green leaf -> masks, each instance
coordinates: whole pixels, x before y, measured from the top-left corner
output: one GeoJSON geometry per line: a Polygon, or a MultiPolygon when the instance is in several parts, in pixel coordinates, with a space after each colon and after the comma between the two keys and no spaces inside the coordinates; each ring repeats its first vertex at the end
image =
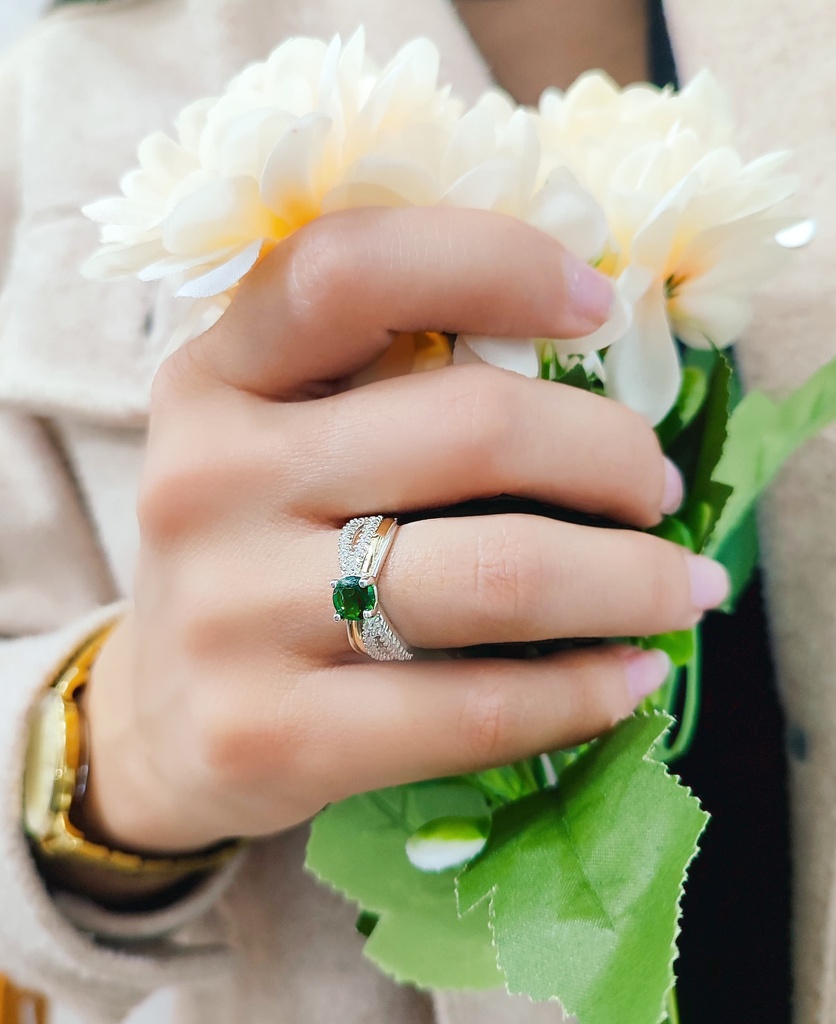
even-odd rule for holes
{"type": "Polygon", "coordinates": [[[687,346],[681,346],[681,355],[683,366],[687,368],[694,368],[702,370],[705,374],[707,378],[710,377],[715,367],[717,359],[720,357],[720,350],[713,346],[703,349],[698,349],[687,346]]]}
{"type": "Polygon", "coordinates": [[[659,649],[668,654],[674,666],[681,667],[685,665],[693,658],[695,646],[695,633],[692,629],[651,636],[642,640],[641,644],[643,649],[659,649]]]}
{"type": "Polygon", "coordinates": [[[722,356],[718,356],[708,384],[708,394],[701,412],[694,424],[700,432],[700,444],[692,467],[686,475],[687,484],[685,505],[680,515],[687,525],[694,540],[695,550],[700,551],[731,492],[713,478],[714,471],[721,458],[726,440],[730,408],[730,384],[732,377],[732,369],[728,361],[722,356]]]}
{"type": "Polygon", "coordinates": [[[727,612],[733,612],[738,602],[747,588],[753,577],[759,561],[759,542],[756,517],[754,511],[750,510],[739,525],[732,533],[728,534],[713,554],[727,569],[730,579],[730,593],[720,610],[727,612]]]}
{"type": "Polygon", "coordinates": [[[320,880],[362,907],[360,922],[365,928],[372,917],[378,917],[364,948],[365,955],[396,980],[426,988],[493,988],[504,984],[495,960],[486,907],[462,920],[457,913],[453,870],[428,875],[410,865],[405,849],[408,838],[429,821],[446,817],[482,817],[488,815],[485,800],[474,788],[446,781],[400,787],[354,797],[326,809],[314,820],[306,858],[306,867],[320,880]]]}
{"type": "Polygon", "coordinates": [[[836,359],[824,366],[803,385],[782,400],[774,401],[761,392],[752,392],[744,398],[731,417],[728,429],[728,440],[721,459],[713,475],[714,480],[733,489],[711,536],[707,553],[714,555],[722,550],[729,551],[725,544],[741,526],[760,495],[774,478],[786,460],[805,442],[817,434],[836,418],[836,359]]]}
{"type": "Polygon", "coordinates": [[[540,361],[540,378],[599,394],[603,393],[603,383],[593,374],[588,374],[581,362],[577,362],[567,369],[563,366],[558,357],[553,342],[541,342],[540,361]]]}
{"type": "Polygon", "coordinates": [[[489,902],[498,958],[510,992],[527,993],[536,1000],[557,999],[584,1024],[660,1024],[667,994],[672,985],[682,883],[708,818],[694,797],[648,755],[671,720],[666,715],[633,716],[595,744],[565,772],[557,789],[537,793],[496,813],[487,851],[458,875],[457,886],[461,913],[480,910],[489,902]]]}
{"type": "Polygon", "coordinates": [[[683,372],[682,383],[677,401],[674,407],[665,419],[656,429],[662,447],[667,451],[671,445],[693,421],[699,413],[708,394],[708,375],[703,369],[696,367],[684,367],[683,372]]]}
{"type": "Polygon", "coordinates": [[[689,487],[694,475],[702,441],[702,414],[708,395],[708,387],[720,356],[718,351],[713,349],[706,352],[697,352],[687,348],[682,351],[683,375],[687,369],[693,369],[703,374],[706,382],[706,392],[697,415],[665,446],[665,451],[681,470],[686,482],[689,487]],[[702,357],[698,363],[694,365],[693,358],[696,354],[702,357]]]}
{"type": "Polygon", "coordinates": [[[688,527],[676,516],[666,516],[659,525],[649,531],[653,535],[680,545],[694,551],[694,540],[688,527]]]}
{"type": "Polygon", "coordinates": [[[595,380],[589,377],[581,364],[578,363],[560,376],[555,379],[565,385],[588,391],[595,391],[600,390],[600,384],[595,380]]]}

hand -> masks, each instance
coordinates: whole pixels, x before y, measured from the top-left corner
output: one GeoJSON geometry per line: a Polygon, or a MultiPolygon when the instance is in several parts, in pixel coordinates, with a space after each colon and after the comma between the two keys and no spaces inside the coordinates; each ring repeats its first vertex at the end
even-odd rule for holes
{"type": "MultiPolygon", "coordinates": [[[[505,336],[571,337],[589,333],[607,318],[612,299],[608,284],[546,236],[515,220],[471,210],[358,210],[319,219],[281,245],[249,276],[221,323],[167,360],[155,382],[138,514],[141,536],[133,612],[112,637],[97,664],[87,697],[93,753],[87,815],[111,843],[157,853],[198,849],[228,836],[272,834],[306,819],[326,804],[367,789],[480,769],[589,739],[612,726],[664,680],[665,656],[613,646],[525,661],[471,660],[375,663],[350,651],[343,625],[333,623],[329,582],[336,574],[339,528],[354,515],[432,508],[505,492],[649,528],[681,498],[681,485],[646,422],[618,404],[579,391],[481,366],[453,367],[342,391],[341,382],[379,356],[396,331],[436,330],[505,336]]],[[[401,527],[381,577],[381,601],[408,644],[426,649],[573,636],[631,636],[688,628],[725,595],[726,579],[719,566],[642,532],[581,527],[534,516],[500,516],[426,520],[401,527]]]]}

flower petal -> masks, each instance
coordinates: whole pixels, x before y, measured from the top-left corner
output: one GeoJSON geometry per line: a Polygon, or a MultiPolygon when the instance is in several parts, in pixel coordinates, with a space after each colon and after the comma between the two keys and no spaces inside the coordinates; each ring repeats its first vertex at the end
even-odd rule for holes
{"type": "Polygon", "coordinates": [[[594,332],[588,335],[577,338],[561,339],[551,339],[558,354],[563,356],[574,355],[585,356],[608,348],[620,342],[629,329],[632,318],[631,308],[617,292],[613,313],[609,320],[594,332]]]}
{"type": "Polygon", "coordinates": [[[201,253],[197,256],[185,257],[167,255],[163,258],[147,265],[137,274],[140,281],[147,282],[157,281],[167,277],[187,274],[193,272],[195,276],[199,276],[210,268],[218,266],[229,259],[239,247],[233,246],[211,253],[201,253]]]}
{"type": "Polygon", "coordinates": [[[182,200],[167,217],[164,225],[163,238],[166,249],[174,255],[188,256],[214,252],[224,248],[247,244],[256,239],[275,236],[279,228],[273,215],[262,203],[257,183],[247,176],[233,179],[220,179],[208,184],[182,200]]]}
{"type": "Polygon", "coordinates": [[[605,366],[607,379],[606,390],[609,396],[640,413],[653,425],[659,423],[671,409],[676,400],[680,388],[681,370],[676,346],[668,323],[663,289],[658,285],[638,302],[633,311],[633,321],[625,336],[606,353],[605,366]]]}
{"type": "Polygon", "coordinates": [[[322,114],[315,113],[299,119],[281,138],[268,158],[261,179],[261,196],[264,204],[288,221],[303,221],[317,214],[318,206],[316,173],[321,161],[327,135],[331,125],[330,119],[322,114]]]}
{"type": "Polygon", "coordinates": [[[192,303],[185,316],[169,340],[161,356],[164,359],[185,344],[209,330],[221,317],[228,307],[231,300],[228,295],[220,295],[215,297],[197,300],[192,303]]]}
{"type": "Polygon", "coordinates": [[[177,296],[199,299],[214,297],[227,291],[239,282],[257,264],[264,240],[257,240],[237,254],[231,259],[203,275],[185,283],[178,291],[177,296]]]}
{"type": "Polygon", "coordinates": [[[532,378],[538,377],[540,373],[540,361],[536,344],[530,339],[493,338],[484,336],[458,336],[454,352],[454,364],[461,364],[482,362],[532,378]]]}
{"type": "Polygon", "coordinates": [[[105,246],[92,255],[81,267],[82,276],[90,280],[100,279],[104,280],[113,279],[138,274],[144,267],[158,259],[162,251],[161,244],[158,240],[126,248],[122,245],[105,246]]]}
{"type": "Polygon", "coordinates": [[[738,340],[752,319],[754,307],[750,298],[728,293],[691,289],[685,287],[670,304],[670,314],[677,336],[689,346],[700,349],[707,349],[713,347],[724,348],[738,340]]]}
{"type": "Polygon", "coordinates": [[[572,253],[588,263],[601,256],[609,237],[609,229],[605,215],[600,206],[567,169],[563,168],[553,172],[533,199],[526,217],[528,222],[557,240],[572,253]]]}

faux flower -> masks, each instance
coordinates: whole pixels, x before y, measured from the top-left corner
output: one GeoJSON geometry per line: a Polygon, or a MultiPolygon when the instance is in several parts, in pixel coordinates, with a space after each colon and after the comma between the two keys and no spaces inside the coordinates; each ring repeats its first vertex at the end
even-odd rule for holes
{"type": "MultiPolygon", "coordinates": [[[[604,212],[568,169],[559,167],[544,175],[542,148],[531,113],[523,108],[515,108],[501,93],[489,92],[456,124],[442,162],[444,204],[489,210],[514,216],[549,234],[576,256],[589,263],[599,262],[607,252],[609,230],[604,212]]],[[[507,339],[491,337],[459,337],[455,352],[455,362],[483,361],[533,377],[539,376],[541,339],[507,339]]],[[[552,341],[558,353],[565,356],[587,356],[609,346],[625,333],[631,320],[629,306],[619,294],[612,317],[602,328],[584,338],[552,341]]]]}
{"type": "Polygon", "coordinates": [[[546,153],[546,166],[568,166],[604,210],[610,231],[609,250],[599,268],[617,277],[628,275],[623,287],[633,309],[632,324],[624,337],[605,355],[607,393],[643,413],[653,423],[659,422],[673,405],[680,386],[680,366],[674,337],[695,348],[725,347],[737,339],[751,318],[753,294],[782,262],[783,251],[774,238],[787,221],[775,208],[793,193],[796,179],[782,172],[788,154],[776,153],[745,164],[734,146],[733,125],[725,95],[709,72],[702,72],[681,93],[640,85],[621,90],[601,73],[586,74],[565,93],[549,90],[541,98],[538,124],[546,153]]]}
{"type": "MultiPolygon", "coordinates": [[[[603,211],[565,168],[542,174],[542,148],[531,111],[514,107],[504,95],[492,90],[463,116],[463,105],[437,84],[439,54],[431,42],[419,39],[405,46],[381,73],[366,57],[362,30],[343,47],[338,37],[330,44],[306,38],[289,39],[263,63],[250,66],[231,83],[222,97],[193,103],[178,118],[175,138],[157,132],[139,146],[140,167],[121,180],[123,196],[91,204],[84,212],[100,224],[103,247],[85,266],[88,276],[107,277],[134,273],[147,282],[175,276],[181,283],[179,294],[195,300],[171,348],[208,328],[226,308],[239,281],[265,254],[315,217],[338,210],[367,206],[443,205],[496,211],[525,220],[549,233],[582,259],[594,262],[604,257],[609,233],[603,211]]],[[[484,360],[533,376],[539,373],[538,340],[461,338],[457,346],[457,361],[484,360]]],[[[566,353],[586,355],[607,346],[626,330],[630,311],[620,303],[611,322],[594,335],[571,343],[566,353]]]]}
{"type": "MultiPolygon", "coordinates": [[[[368,60],[362,30],[346,44],[295,37],[233,80],[222,96],[193,103],[176,120],[176,138],[157,132],[140,144],[139,168],[122,179],[122,196],[92,204],[84,211],[101,225],[102,249],[86,264],[86,274],[101,277],[135,274],[148,282],[173,277],[192,304],[169,349],[206,330],[227,307],[239,282],[267,253],[314,218],[333,211],[359,207],[443,205],[496,211],[528,222],[613,278],[618,300],[610,321],[589,337],[571,340],[459,337],[455,351],[456,362],[484,361],[534,377],[541,372],[544,354],[567,367],[579,361],[606,385],[606,392],[658,423],[675,403],[681,376],[675,337],[694,347],[726,346],[738,336],[750,318],[752,294],[781,259],[775,233],[788,223],[774,209],[794,188],[794,180],[780,172],[786,158],[779,153],[745,165],[732,145],[732,123],[726,98],[709,74],[700,75],[681,93],[641,85],[621,90],[600,73],[583,76],[566,94],[547,90],[537,111],[516,107],[504,94],[492,89],[470,111],[438,83],[439,55],[432,42],[420,38],[406,45],[381,72],[368,60]]],[[[431,359],[388,360],[391,364],[437,365],[445,346],[433,345],[431,359]]]]}
{"type": "Polygon", "coordinates": [[[330,46],[316,39],[294,38],[281,45],[266,62],[250,66],[230,83],[222,97],[202,100],[184,109],[176,123],[176,139],[160,132],[147,137],[139,147],[139,168],[122,178],[122,196],[92,204],[83,211],[100,224],[103,247],[83,268],[90,277],[115,277],[134,273],[147,282],[174,275],[184,282],[179,294],[196,299],[221,298],[192,312],[196,326],[229,303],[229,293],[262,256],[303,225],[327,211],[359,205],[401,205],[424,201],[436,180],[424,164],[436,153],[462,108],[437,82],[439,55],[430,41],[418,39],[404,47],[381,73],[366,56],[362,30],[343,47],[337,37],[330,46]]]}

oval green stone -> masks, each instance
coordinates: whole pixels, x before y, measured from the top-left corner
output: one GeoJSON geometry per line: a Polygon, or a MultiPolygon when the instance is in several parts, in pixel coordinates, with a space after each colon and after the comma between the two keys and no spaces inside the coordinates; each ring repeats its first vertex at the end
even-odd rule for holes
{"type": "Polygon", "coordinates": [[[377,597],[375,585],[360,587],[360,577],[354,576],[344,577],[338,581],[333,591],[333,604],[336,611],[344,620],[357,621],[363,618],[363,612],[372,610],[375,606],[377,597]]]}

